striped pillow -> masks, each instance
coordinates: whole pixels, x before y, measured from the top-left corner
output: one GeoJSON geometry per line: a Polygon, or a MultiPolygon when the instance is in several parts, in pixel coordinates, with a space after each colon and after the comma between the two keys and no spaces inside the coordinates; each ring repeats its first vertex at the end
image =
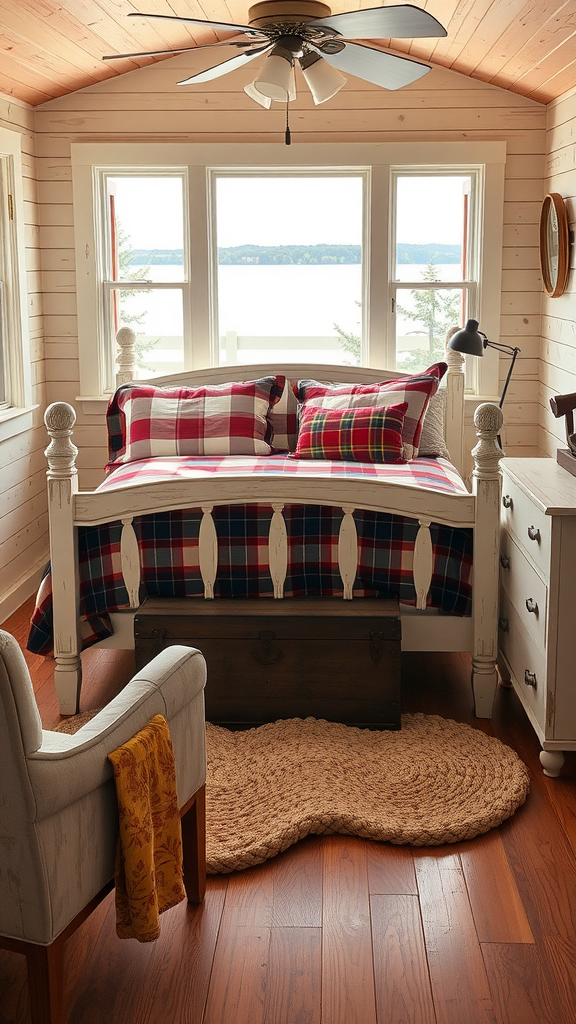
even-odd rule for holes
{"type": "Polygon", "coordinates": [[[269,413],[282,395],[286,378],[279,375],[246,382],[234,382],[190,388],[180,387],[164,388],[151,385],[128,384],[119,388],[110,403],[107,415],[109,443],[109,469],[124,463],[153,457],[220,455],[270,455],[274,432],[269,413]]]}
{"type": "Polygon", "coordinates": [[[313,380],[299,380],[294,389],[298,401],[301,405],[299,412],[301,417],[304,408],[308,406],[326,409],[339,409],[365,407],[384,408],[391,405],[406,402],[408,407],[404,421],[403,434],[404,458],[409,461],[417,456],[423,420],[430,397],[436,393],[440,381],[447,369],[447,364],[441,362],[430,367],[422,374],[371,384],[328,384],[313,380]]]}
{"type": "Polygon", "coordinates": [[[306,405],[302,412],[299,435],[293,457],[298,458],[379,463],[404,463],[402,433],[405,415],[408,407],[407,402],[381,409],[370,407],[361,407],[353,409],[324,409],[306,405]]]}

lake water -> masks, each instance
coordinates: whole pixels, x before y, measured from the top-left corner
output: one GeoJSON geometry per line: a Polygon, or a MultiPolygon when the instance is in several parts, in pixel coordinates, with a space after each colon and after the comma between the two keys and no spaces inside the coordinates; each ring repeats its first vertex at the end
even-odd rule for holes
{"type": "MultiPolygon", "coordinates": [[[[328,362],[342,360],[343,350],[337,339],[336,324],[347,333],[360,334],[361,265],[225,265],[218,268],[218,309],[219,335],[222,340],[228,332],[247,338],[319,338],[315,351],[308,340],[301,353],[291,344],[289,354],[297,361],[305,353],[310,360],[328,362]]],[[[142,294],[126,300],[126,308],[145,310],[146,316],[137,332],[150,339],[161,338],[157,354],[151,351],[145,357],[149,367],[158,372],[169,372],[172,364],[181,362],[182,319],[177,293],[164,291],[142,294]]],[[[399,280],[421,280],[426,269],[424,265],[405,264],[398,268],[399,280]]],[[[174,280],[180,268],[163,265],[153,267],[153,280],[158,281],[174,280]]],[[[248,348],[241,345],[238,361],[261,361],[265,357],[257,344],[248,348]]],[[[460,270],[456,265],[444,265],[437,268],[440,279],[449,280],[460,270]]],[[[414,323],[398,317],[398,335],[405,335],[414,329],[414,323]]],[[[409,309],[414,303],[407,290],[401,297],[402,306],[409,309]]]]}

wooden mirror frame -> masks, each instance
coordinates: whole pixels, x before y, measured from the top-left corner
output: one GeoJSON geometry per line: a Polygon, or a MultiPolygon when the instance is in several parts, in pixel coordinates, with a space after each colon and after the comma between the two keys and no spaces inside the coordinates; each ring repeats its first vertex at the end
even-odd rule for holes
{"type": "Polygon", "coordinates": [[[550,297],[556,297],[562,295],[566,287],[569,269],[570,241],[567,211],[563,198],[557,193],[550,193],[545,198],[541,208],[539,239],[540,264],[545,290],[550,297]],[[556,236],[556,244],[551,248],[550,241],[551,234],[556,236]]]}

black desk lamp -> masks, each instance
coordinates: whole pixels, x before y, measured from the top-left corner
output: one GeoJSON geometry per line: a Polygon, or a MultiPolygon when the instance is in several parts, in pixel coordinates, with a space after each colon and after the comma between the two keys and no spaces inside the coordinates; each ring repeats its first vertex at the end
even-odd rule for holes
{"type": "Polygon", "coordinates": [[[517,356],[521,350],[517,347],[490,341],[483,332],[479,331],[479,322],[473,319],[469,319],[464,328],[456,332],[447,343],[447,347],[465,354],[476,356],[483,356],[485,347],[490,347],[513,356],[512,357],[499,404],[500,408],[502,408],[517,356]]]}

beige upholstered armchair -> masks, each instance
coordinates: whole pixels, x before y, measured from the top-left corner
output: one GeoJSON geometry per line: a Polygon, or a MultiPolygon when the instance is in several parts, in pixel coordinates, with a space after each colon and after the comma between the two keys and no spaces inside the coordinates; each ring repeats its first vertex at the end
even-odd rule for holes
{"type": "Polygon", "coordinates": [[[184,647],[169,647],[139,672],[110,704],[74,735],[43,731],[28,670],[20,648],[12,636],[0,630],[0,946],[27,955],[32,1024],[62,1024],[64,1019],[62,965],[63,943],[113,887],[117,830],[117,804],[112,768],[106,756],[141,730],[158,713],[168,721],[175,755],[178,796],[182,819],[184,855],[184,879],[189,902],[201,902],[205,889],[205,730],[204,711],[205,661],[198,650],[184,647]]]}

